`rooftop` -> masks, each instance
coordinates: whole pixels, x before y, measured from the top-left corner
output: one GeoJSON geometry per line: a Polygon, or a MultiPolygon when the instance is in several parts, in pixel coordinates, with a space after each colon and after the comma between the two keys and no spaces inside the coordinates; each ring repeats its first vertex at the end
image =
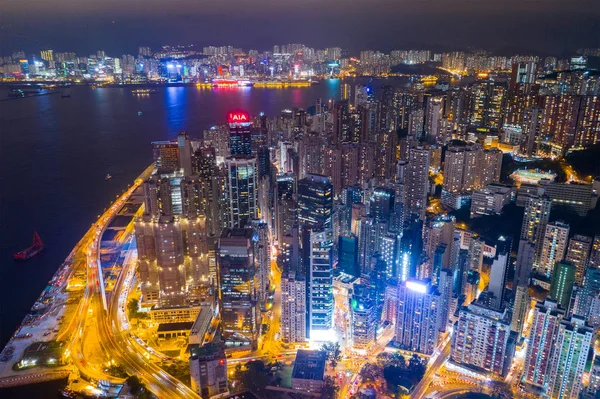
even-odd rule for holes
{"type": "Polygon", "coordinates": [[[324,379],[325,368],[327,359],[327,353],[324,351],[298,350],[292,374],[292,378],[297,379],[302,379],[323,381],[324,379]]]}

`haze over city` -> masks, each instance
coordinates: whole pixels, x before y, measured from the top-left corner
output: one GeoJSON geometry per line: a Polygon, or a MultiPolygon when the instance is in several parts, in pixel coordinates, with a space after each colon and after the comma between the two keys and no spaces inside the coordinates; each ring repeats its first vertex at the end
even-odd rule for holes
{"type": "Polygon", "coordinates": [[[559,56],[565,51],[599,46],[600,6],[593,0],[570,2],[558,0],[517,1],[511,0],[475,1],[457,0],[392,0],[276,1],[265,0],[251,1],[199,1],[183,0],[167,1],[57,0],[45,1],[30,0],[26,1],[4,1],[0,18],[0,51],[31,50],[42,47],[89,52],[99,48],[125,54],[140,45],[157,46],[168,44],[228,44],[241,47],[262,49],[272,45],[274,36],[283,42],[299,42],[316,47],[340,45],[355,52],[368,48],[383,50],[423,47],[444,50],[463,50],[470,48],[504,52],[529,52],[559,56]]]}

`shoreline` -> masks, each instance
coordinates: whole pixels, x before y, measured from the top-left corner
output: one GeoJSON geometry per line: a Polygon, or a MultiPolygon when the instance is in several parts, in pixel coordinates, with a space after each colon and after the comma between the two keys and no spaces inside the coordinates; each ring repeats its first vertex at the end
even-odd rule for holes
{"type": "MultiPolygon", "coordinates": [[[[77,285],[69,287],[69,281],[77,279],[78,272],[85,274],[86,265],[85,260],[85,246],[96,232],[96,225],[102,216],[96,220],[72,249],[53,275],[0,353],[0,367],[0,389],[44,382],[65,378],[72,372],[71,362],[66,362],[59,366],[53,366],[49,363],[42,365],[27,366],[20,370],[15,370],[14,365],[22,360],[26,350],[31,346],[37,343],[46,343],[59,342],[68,343],[70,334],[77,320],[78,309],[81,303],[83,290],[88,284],[84,281],[82,286],[77,285]],[[66,311],[71,311],[70,320],[64,320],[66,311]]],[[[140,180],[144,180],[154,168],[153,163],[143,171],[125,191],[129,189],[140,180]]],[[[108,206],[108,210],[114,202],[113,201],[108,206]]]]}

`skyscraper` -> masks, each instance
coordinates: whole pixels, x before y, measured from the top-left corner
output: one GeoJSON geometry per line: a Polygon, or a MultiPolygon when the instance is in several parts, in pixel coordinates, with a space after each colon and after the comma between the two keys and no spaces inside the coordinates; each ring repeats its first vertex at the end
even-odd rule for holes
{"type": "Polygon", "coordinates": [[[352,345],[354,349],[363,350],[367,350],[375,341],[378,322],[375,301],[372,297],[370,287],[363,284],[356,284],[353,288],[353,292],[351,298],[350,308],[351,324],[351,333],[352,345]]]}
{"type": "Polygon", "coordinates": [[[409,279],[398,284],[397,308],[395,332],[394,342],[402,349],[428,354],[432,354],[437,344],[441,323],[441,314],[440,314],[442,302],[439,292],[433,288],[428,280],[409,279]]]}
{"type": "Polygon", "coordinates": [[[258,337],[260,322],[260,313],[257,307],[258,293],[254,247],[254,242],[258,240],[256,233],[251,228],[241,229],[225,229],[218,241],[217,252],[219,303],[222,320],[221,324],[225,340],[237,340],[239,336],[244,338],[244,344],[255,347],[258,337]]]}
{"type": "Polygon", "coordinates": [[[554,268],[555,264],[563,259],[566,250],[569,233],[569,225],[558,221],[553,223],[549,223],[546,227],[545,234],[541,242],[541,248],[537,271],[545,276],[550,277],[554,268]]]}
{"type": "Polygon", "coordinates": [[[332,228],[333,196],[333,186],[329,177],[315,174],[308,174],[305,178],[298,181],[298,222],[300,226],[332,228]]]}
{"type": "Polygon", "coordinates": [[[228,120],[230,135],[229,140],[230,154],[234,156],[237,155],[252,157],[252,134],[250,117],[248,113],[240,110],[241,111],[231,111],[228,115],[228,120]]]}
{"type": "Polygon", "coordinates": [[[256,164],[256,158],[241,155],[229,157],[226,161],[227,177],[227,185],[229,205],[229,226],[241,228],[245,227],[249,220],[253,219],[258,217],[258,178],[256,164]]]}
{"type": "Polygon", "coordinates": [[[564,309],[568,312],[571,300],[576,272],[575,266],[569,262],[564,261],[556,263],[552,275],[552,279],[550,293],[550,297],[554,299],[558,303],[560,307],[564,309]]]}
{"type": "Polygon", "coordinates": [[[559,326],[565,314],[564,309],[558,309],[558,303],[551,300],[547,300],[543,303],[539,303],[535,305],[533,319],[530,330],[526,356],[524,366],[523,380],[528,383],[539,387],[544,388],[548,382],[552,365],[551,362],[559,326]]]}
{"type": "Polygon", "coordinates": [[[332,233],[331,229],[320,229],[314,228],[309,230],[308,235],[308,251],[306,252],[308,256],[309,286],[308,299],[309,297],[309,328],[310,338],[314,340],[330,340],[329,335],[333,326],[333,308],[334,304],[332,286],[333,279],[332,256],[332,233]]]}
{"type": "Polygon", "coordinates": [[[360,277],[360,269],[358,261],[358,239],[354,234],[350,233],[345,235],[340,235],[338,239],[338,270],[356,277],[360,277]]]}
{"type": "Polygon", "coordinates": [[[523,331],[523,327],[529,310],[530,299],[528,293],[528,286],[518,285],[513,288],[514,292],[513,301],[513,310],[511,324],[511,329],[518,334],[519,339],[523,331]]]}
{"type": "Polygon", "coordinates": [[[509,253],[504,252],[502,253],[498,253],[493,261],[490,274],[490,281],[487,290],[493,295],[492,302],[492,307],[497,310],[502,310],[504,301],[504,295],[506,280],[508,272],[508,266],[509,253]]]}
{"type": "Polygon", "coordinates": [[[575,283],[579,285],[583,284],[585,272],[588,262],[588,258],[592,245],[592,239],[593,238],[581,235],[576,235],[570,238],[569,243],[565,257],[565,261],[571,262],[576,267],[575,283]]]}
{"type": "Polygon", "coordinates": [[[460,309],[458,320],[455,326],[451,355],[451,359],[456,362],[477,367],[498,375],[504,376],[508,373],[514,352],[514,339],[511,335],[510,323],[506,319],[506,313],[490,309],[478,303],[474,303],[460,309]]]}
{"type": "Polygon", "coordinates": [[[196,176],[191,175],[191,144],[188,136],[184,133],[179,133],[177,141],[153,143],[156,167],[150,178],[143,183],[145,206],[143,215],[135,218],[134,223],[138,253],[138,261],[140,277],[142,284],[142,302],[163,307],[188,305],[189,300],[194,299],[190,296],[191,288],[209,283],[209,275],[206,216],[206,209],[198,199],[196,193],[200,192],[199,181],[196,176]]]}
{"type": "Polygon", "coordinates": [[[583,376],[585,369],[589,350],[595,335],[594,330],[585,324],[584,320],[576,316],[569,319],[563,319],[558,330],[555,349],[552,359],[552,366],[548,382],[547,396],[554,398],[576,399],[583,388],[583,376]]]}
{"type": "Polygon", "coordinates": [[[520,238],[535,244],[536,248],[536,251],[539,251],[542,240],[544,236],[549,219],[552,202],[548,197],[541,196],[543,197],[529,197],[526,202],[520,238]]]}
{"type": "Polygon", "coordinates": [[[424,219],[427,200],[429,192],[429,176],[430,154],[429,150],[423,147],[417,147],[409,149],[409,154],[408,165],[406,169],[405,174],[406,202],[405,203],[409,211],[418,214],[421,219],[424,219]]]}
{"type": "Polygon", "coordinates": [[[295,272],[290,272],[282,276],[281,283],[281,324],[282,340],[287,343],[305,342],[307,337],[306,330],[306,319],[307,315],[306,302],[306,282],[304,277],[295,274],[295,272]]]}

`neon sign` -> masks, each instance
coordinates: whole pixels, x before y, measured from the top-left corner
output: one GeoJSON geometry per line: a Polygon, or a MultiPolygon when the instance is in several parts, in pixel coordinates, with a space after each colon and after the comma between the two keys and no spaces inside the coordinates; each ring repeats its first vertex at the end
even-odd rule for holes
{"type": "Polygon", "coordinates": [[[228,115],[228,123],[248,123],[250,119],[248,113],[244,111],[233,111],[235,112],[230,112],[228,115]]]}

